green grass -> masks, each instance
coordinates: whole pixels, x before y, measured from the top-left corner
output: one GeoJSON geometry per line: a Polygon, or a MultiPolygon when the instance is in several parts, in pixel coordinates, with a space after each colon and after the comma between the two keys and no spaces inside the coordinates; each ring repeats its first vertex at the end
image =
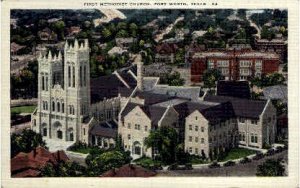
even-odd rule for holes
{"type": "Polygon", "coordinates": [[[78,153],[87,154],[89,154],[92,148],[86,147],[88,148],[82,148],[70,149],[70,151],[78,153]]]}
{"type": "Polygon", "coordinates": [[[24,106],[12,107],[11,109],[11,113],[17,114],[24,113],[31,113],[35,110],[36,106],[34,105],[30,106],[24,106]]]}
{"type": "Polygon", "coordinates": [[[161,163],[160,161],[156,161],[148,157],[142,157],[137,159],[136,159],[132,162],[134,162],[139,165],[146,167],[158,165],[158,166],[162,164],[161,163]]]}
{"type": "Polygon", "coordinates": [[[243,158],[250,155],[256,154],[256,151],[243,148],[233,148],[235,149],[231,149],[224,158],[219,161],[225,161],[232,160],[236,159],[243,158]]]}

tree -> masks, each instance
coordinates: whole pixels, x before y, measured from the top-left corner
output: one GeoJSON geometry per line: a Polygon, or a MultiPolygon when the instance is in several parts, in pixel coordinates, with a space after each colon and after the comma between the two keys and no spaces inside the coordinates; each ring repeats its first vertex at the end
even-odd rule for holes
{"type": "Polygon", "coordinates": [[[46,147],[46,143],[43,141],[42,136],[41,134],[37,133],[30,129],[24,129],[22,133],[18,135],[18,134],[13,133],[11,136],[11,158],[12,158],[20,152],[24,152],[27,153],[39,146],[44,147],[46,147]]]}
{"type": "Polygon", "coordinates": [[[268,159],[262,164],[257,167],[257,171],[256,175],[259,176],[283,176],[285,171],[285,167],[282,165],[280,160],[268,159]]]}
{"type": "Polygon", "coordinates": [[[180,86],[184,85],[184,78],[183,80],[180,76],[180,73],[179,72],[175,72],[172,74],[168,74],[164,77],[161,78],[161,82],[162,84],[166,84],[172,86],[180,86]]]}
{"type": "Polygon", "coordinates": [[[109,39],[110,38],[112,34],[110,30],[108,28],[104,28],[102,31],[102,35],[103,35],[105,39],[109,39]]]}
{"type": "Polygon", "coordinates": [[[64,39],[64,31],[65,25],[64,21],[61,20],[56,22],[53,24],[53,29],[58,35],[59,39],[64,39]]]}
{"type": "Polygon", "coordinates": [[[149,135],[145,140],[144,143],[147,148],[152,148],[153,150],[157,150],[158,154],[157,156],[154,156],[159,159],[163,162],[167,164],[170,164],[176,161],[176,148],[178,144],[178,134],[174,128],[164,126],[154,130],[152,130],[149,135]]]}
{"type": "Polygon", "coordinates": [[[221,72],[217,69],[209,69],[204,72],[203,77],[204,87],[211,89],[211,88],[216,87],[216,81],[220,80],[222,77],[221,72]]]}

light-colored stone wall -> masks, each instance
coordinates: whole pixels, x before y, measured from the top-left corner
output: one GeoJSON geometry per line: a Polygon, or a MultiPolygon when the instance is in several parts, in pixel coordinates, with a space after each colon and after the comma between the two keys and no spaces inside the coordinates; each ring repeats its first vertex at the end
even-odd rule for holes
{"type": "Polygon", "coordinates": [[[262,133],[263,137],[262,142],[262,147],[264,144],[271,145],[275,143],[276,132],[277,128],[276,129],[277,121],[276,110],[271,101],[269,99],[267,103],[267,104],[261,116],[260,117],[261,123],[262,121],[261,127],[262,125],[262,133]]]}
{"type": "Polygon", "coordinates": [[[223,150],[227,148],[236,147],[237,128],[237,124],[235,118],[229,119],[223,122],[212,125],[210,123],[200,112],[196,110],[192,113],[186,118],[185,129],[185,151],[193,154],[202,156],[204,152],[206,158],[209,158],[209,153],[215,151],[219,151],[221,147],[223,150]]]}
{"type": "Polygon", "coordinates": [[[266,105],[264,110],[258,119],[243,118],[243,123],[239,117],[237,118],[238,124],[238,130],[240,134],[240,137],[243,137],[243,133],[245,136],[245,141],[241,140],[240,139],[239,143],[246,146],[259,148],[263,148],[265,144],[270,145],[274,143],[275,142],[276,128],[276,122],[277,124],[276,115],[276,110],[272,104],[270,100],[266,105]],[[250,140],[252,135],[254,139],[250,140]],[[255,138],[255,137],[257,137],[257,143],[255,138]]]}
{"type": "Polygon", "coordinates": [[[209,136],[209,128],[207,119],[198,111],[196,110],[187,117],[186,116],[185,129],[185,151],[191,153],[189,154],[201,155],[202,149],[206,156],[208,156],[209,148],[209,144],[208,140],[209,136]],[[203,138],[204,142],[202,144],[201,141],[203,138]],[[201,128],[203,128],[203,132],[202,133],[201,128]],[[191,136],[192,140],[189,140],[191,136]],[[190,149],[191,147],[192,151],[190,149]]]}
{"type": "Polygon", "coordinates": [[[152,157],[152,153],[151,148],[146,149],[144,145],[144,139],[149,136],[151,128],[151,121],[148,117],[139,106],[137,106],[130,112],[124,117],[124,121],[120,121],[119,125],[118,130],[121,135],[123,142],[125,151],[131,151],[131,155],[133,158],[137,158],[142,157],[143,154],[149,157],[152,157]],[[140,146],[142,151],[141,150],[141,155],[137,155],[133,152],[134,150],[134,145],[137,144],[138,142],[140,146]],[[139,126],[139,130],[135,128],[138,124],[139,126]],[[130,135],[130,139],[129,137],[128,135],[130,135]]]}

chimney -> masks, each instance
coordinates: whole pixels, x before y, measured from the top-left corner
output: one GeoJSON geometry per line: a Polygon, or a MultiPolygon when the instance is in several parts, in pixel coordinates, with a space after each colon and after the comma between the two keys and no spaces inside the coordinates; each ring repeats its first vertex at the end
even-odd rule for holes
{"type": "Polygon", "coordinates": [[[143,82],[143,64],[142,59],[140,54],[138,54],[135,59],[137,66],[137,88],[141,91],[145,90],[144,89],[143,82]]]}

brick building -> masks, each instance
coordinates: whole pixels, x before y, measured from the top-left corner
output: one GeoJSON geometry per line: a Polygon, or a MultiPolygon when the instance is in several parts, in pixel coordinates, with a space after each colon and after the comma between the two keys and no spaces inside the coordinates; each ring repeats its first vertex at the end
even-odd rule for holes
{"type": "Polygon", "coordinates": [[[287,44],[284,40],[280,39],[266,40],[268,39],[259,39],[255,41],[255,48],[260,51],[263,52],[274,52],[279,55],[279,56],[281,63],[282,63],[286,62],[287,58],[287,44]]]}
{"type": "Polygon", "coordinates": [[[235,48],[231,50],[219,51],[207,51],[203,52],[195,53],[192,59],[191,72],[191,81],[195,83],[203,81],[201,80],[205,70],[210,69],[219,69],[226,80],[247,80],[252,77],[259,77],[264,74],[272,73],[278,71],[280,61],[279,57],[276,53],[272,52],[260,52],[247,49],[236,50],[235,48]]]}

